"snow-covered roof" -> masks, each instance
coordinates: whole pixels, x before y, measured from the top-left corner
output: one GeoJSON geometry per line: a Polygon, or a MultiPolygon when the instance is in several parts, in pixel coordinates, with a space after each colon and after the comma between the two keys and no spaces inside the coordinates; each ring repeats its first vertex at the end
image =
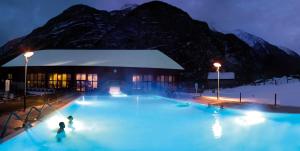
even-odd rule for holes
{"type": "MultiPolygon", "coordinates": [[[[177,63],[166,55],[158,50],[84,50],[56,49],[51,50],[43,50],[35,51],[33,56],[30,59],[28,66],[90,66],[113,67],[124,67],[147,68],[172,69],[183,70],[184,68],[177,63]]],[[[24,58],[23,54],[19,55],[19,56],[5,64],[1,67],[13,67],[24,66],[24,58]]]]}
{"type": "MultiPolygon", "coordinates": [[[[220,79],[226,80],[235,79],[235,73],[233,72],[220,72],[220,79]]],[[[217,72],[210,72],[209,71],[208,76],[207,78],[210,80],[214,80],[218,79],[217,74],[217,72]]]]}

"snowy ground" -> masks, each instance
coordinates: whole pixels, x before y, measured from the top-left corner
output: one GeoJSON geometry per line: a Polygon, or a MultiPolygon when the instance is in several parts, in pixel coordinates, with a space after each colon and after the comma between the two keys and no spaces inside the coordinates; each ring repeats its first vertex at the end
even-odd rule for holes
{"type": "MultiPolygon", "coordinates": [[[[241,86],[233,88],[223,89],[220,90],[220,96],[222,97],[237,98],[239,101],[239,96],[241,92],[242,95],[242,101],[245,102],[254,102],[266,104],[274,104],[275,96],[275,92],[277,95],[277,104],[285,106],[295,106],[300,107],[300,81],[297,79],[295,79],[284,77],[281,78],[271,79],[265,82],[262,82],[258,84],[254,85],[249,85],[241,86]]],[[[208,90],[203,93],[203,96],[216,96],[216,93],[213,93],[212,90],[208,90]]]]}

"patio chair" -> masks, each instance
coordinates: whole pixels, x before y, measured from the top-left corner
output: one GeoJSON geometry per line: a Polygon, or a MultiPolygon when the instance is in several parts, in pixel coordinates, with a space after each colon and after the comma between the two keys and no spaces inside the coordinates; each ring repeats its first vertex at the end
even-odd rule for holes
{"type": "Polygon", "coordinates": [[[6,103],[5,102],[1,97],[0,99],[0,104],[2,103],[6,103]]]}
{"type": "Polygon", "coordinates": [[[1,100],[5,102],[9,101],[14,100],[14,98],[9,96],[10,95],[4,95],[6,96],[1,99],[1,100]]]}

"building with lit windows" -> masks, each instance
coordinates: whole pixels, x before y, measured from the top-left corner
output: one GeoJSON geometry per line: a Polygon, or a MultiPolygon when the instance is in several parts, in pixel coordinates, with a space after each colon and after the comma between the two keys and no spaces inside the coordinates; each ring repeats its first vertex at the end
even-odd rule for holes
{"type": "MultiPolygon", "coordinates": [[[[129,91],[135,90],[140,91],[150,91],[153,89],[157,89],[174,88],[179,74],[183,69],[179,64],[158,50],[40,50],[34,52],[34,55],[30,59],[28,65],[27,84],[28,88],[41,88],[65,90],[87,91],[102,90],[106,91],[110,86],[118,86],[122,89],[129,91]]],[[[10,81],[11,88],[16,90],[24,88],[24,56],[22,54],[5,64],[0,68],[1,86],[5,86],[5,81],[10,81]]]]}

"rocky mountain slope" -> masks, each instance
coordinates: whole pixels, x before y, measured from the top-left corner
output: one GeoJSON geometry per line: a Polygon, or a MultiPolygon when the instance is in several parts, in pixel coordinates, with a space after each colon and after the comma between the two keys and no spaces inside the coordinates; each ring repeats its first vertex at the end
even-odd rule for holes
{"type": "Polygon", "coordinates": [[[300,57],[300,55],[294,51],[286,47],[280,46],[282,47],[277,47],[279,48],[289,55],[292,56],[296,57],[300,57]]]}
{"type": "Polygon", "coordinates": [[[244,41],[250,46],[252,47],[257,55],[257,58],[261,63],[262,68],[265,74],[270,75],[283,75],[286,73],[292,73],[290,74],[296,73],[299,71],[300,63],[300,56],[294,51],[287,48],[279,47],[272,44],[261,38],[241,30],[237,30],[233,32],[235,35],[244,41]]]}
{"type": "MultiPolygon", "coordinates": [[[[184,67],[183,80],[191,81],[196,80],[203,80],[207,77],[207,72],[214,70],[212,66],[212,62],[219,61],[223,64],[222,71],[235,71],[239,81],[245,82],[250,81],[262,74],[265,67],[261,65],[265,60],[257,60],[257,52],[243,41],[238,38],[233,34],[225,34],[210,30],[207,23],[192,19],[187,13],[175,7],[163,2],[157,1],[153,1],[139,6],[126,8],[122,10],[109,11],[98,10],[85,5],[76,5],[69,8],[50,20],[44,25],[34,30],[29,34],[25,36],[9,42],[0,48],[0,64],[3,64],[17,55],[27,50],[53,49],[57,48],[72,49],[159,49],[184,67]]],[[[286,71],[277,70],[277,68],[270,68],[276,73],[280,72],[285,73],[286,71]]]]}

